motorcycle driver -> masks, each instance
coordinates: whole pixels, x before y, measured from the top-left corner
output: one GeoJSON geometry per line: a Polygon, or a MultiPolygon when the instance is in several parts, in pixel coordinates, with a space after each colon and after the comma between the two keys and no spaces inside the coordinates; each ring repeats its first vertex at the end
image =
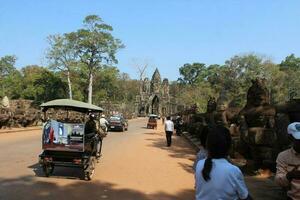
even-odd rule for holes
{"type": "Polygon", "coordinates": [[[100,118],[100,126],[104,132],[107,132],[109,123],[106,119],[104,114],[102,114],[100,118]]]}
{"type": "Polygon", "coordinates": [[[101,129],[99,123],[99,122],[96,118],[95,114],[91,113],[89,115],[89,120],[86,122],[85,127],[85,133],[88,134],[92,133],[97,134],[97,148],[96,155],[98,159],[101,156],[102,140],[106,135],[101,129]]]}

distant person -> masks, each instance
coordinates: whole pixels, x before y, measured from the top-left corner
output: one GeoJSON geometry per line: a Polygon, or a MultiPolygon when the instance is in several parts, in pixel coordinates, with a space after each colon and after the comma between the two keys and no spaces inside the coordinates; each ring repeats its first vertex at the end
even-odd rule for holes
{"type": "Polygon", "coordinates": [[[208,158],[201,160],[197,163],[195,175],[196,196],[196,200],[237,200],[239,199],[244,200],[248,200],[252,199],[249,195],[247,188],[244,181],[243,175],[239,168],[233,165],[226,160],[231,144],[231,138],[228,128],[220,126],[210,128],[207,137],[206,145],[208,153],[208,158]]]}
{"type": "Polygon", "coordinates": [[[209,127],[207,126],[205,126],[202,131],[200,136],[201,148],[197,154],[193,167],[195,170],[196,168],[196,166],[199,160],[206,159],[208,155],[207,149],[206,148],[206,144],[207,136],[209,132],[209,127]]]}
{"type": "Polygon", "coordinates": [[[300,122],[295,122],[288,125],[287,130],[288,133],[292,143],[292,147],[284,151],[279,154],[276,161],[277,165],[276,167],[277,169],[275,178],[275,182],[279,185],[287,190],[287,192],[288,200],[299,200],[300,198],[300,122]]]}
{"type": "Polygon", "coordinates": [[[174,131],[174,124],[171,120],[170,116],[169,115],[166,119],[165,124],[165,129],[167,144],[168,147],[170,147],[172,142],[171,139],[172,141],[172,135],[174,131]]]}
{"type": "Polygon", "coordinates": [[[162,120],[162,124],[166,123],[165,122],[165,117],[163,115],[162,120]]]}
{"type": "Polygon", "coordinates": [[[183,121],[181,116],[177,116],[175,122],[176,126],[175,124],[176,134],[177,136],[181,136],[183,128],[183,121]]]}
{"type": "Polygon", "coordinates": [[[100,121],[100,126],[102,129],[103,130],[106,132],[107,132],[109,123],[106,119],[104,114],[102,114],[99,121],[100,121]]]}

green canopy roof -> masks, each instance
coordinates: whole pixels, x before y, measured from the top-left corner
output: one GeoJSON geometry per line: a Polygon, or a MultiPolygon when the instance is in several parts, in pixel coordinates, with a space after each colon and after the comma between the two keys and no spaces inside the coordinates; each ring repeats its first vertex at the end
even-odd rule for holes
{"type": "Polygon", "coordinates": [[[86,103],[79,101],[67,99],[56,99],[42,104],[39,106],[47,110],[49,108],[61,108],[70,109],[82,112],[95,111],[96,111],[100,112],[104,110],[103,108],[96,106],[92,104],[86,103]]]}

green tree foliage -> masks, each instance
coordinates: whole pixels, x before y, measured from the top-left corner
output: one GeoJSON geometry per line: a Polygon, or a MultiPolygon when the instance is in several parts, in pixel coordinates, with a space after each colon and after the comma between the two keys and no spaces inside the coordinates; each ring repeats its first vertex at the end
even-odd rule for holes
{"type": "Polygon", "coordinates": [[[20,77],[21,77],[20,74],[15,67],[16,57],[14,56],[5,56],[0,58],[0,79],[1,89],[0,87],[1,92],[0,96],[7,96],[17,98],[19,97],[20,91],[21,90],[20,85],[21,80],[20,77]]]}
{"type": "Polygon", "coordinates": [[[23,82],[23,86],[21,94],[21,97],[25,99],[29,99],[33,100],[38,104],[47,101],[59,98],[66,98],[66,94],[67,86],[65,82],[63,82],[59,75],[46,69],[46,68],[34,65],[30,65],[32,66],[27,66],[21,69],[23,77],[22,82],[23,82]]]}
{"type": "Polygon", "coordinates": [[[20,70],[16,70],[15,64],[16,58],[13,56],[5,56],[0,58],[1,78],[1,96],[7,96],[11,99],[18,99],[20,98],[33,100],[37,104],[50,100],[58,98],[66,98],[66,89],[67,91],[66,83],[62,81],[62,80],[58,73],[54,73],[43,67],[35,65],[26,66],[20,70]]]}
{"type": "Polygon", "coordinates": [[[292,54],[288,56],[280,63],[280,70],[284,72],[287,76],[286,80],[284,82],[285,87],[288,88],[288,94],[289,98],[294,98],[295,96],[300,97],[300,90],[298,86],[299,86],[300,82],[300,58],[295,56],[296,55],[292,54]]]}
{"type": "Polygon", "coordinates": [[[270,95],[271,103],[278,103],[287,100],[288,93],[286,84],[290,82],[290,85],[297,83],[296,79],[299,80],[299,76],[291,73],[297,71],[296,69],[300,69],[300,59],[295,57],[293,54],[289,56],[279,65],[272,63],[270,60],[255,54],[248,54],[244,55],[237,55],[224,62],[224,65],[211,65],[207,67],[203,64],[186,64],[180,68],[179,72],[182,77],[177,81],[181,84],[181,88],[177,88],[177,92],[179,95],[182,102],[189,104],[197,103],[201,111],[206,105],[209,94],[218,98],[221,93],[225,93],[227,99],[232,100],[239,106],[244,106],[248,89],[251,85],[251,80],[258,78],[265,79],[270,95]],[[291,76],[294,78],[291,81],[286,81],[287,76],[291,76]]]}
{"type": "Polygon", "coordinates": [[[5,56],[0,58],[0,74],[1,78],[2,78],[8,75],[12,72],[16,70],[14,64],[15,66],[16,58],[15,56],[5,56]]]}
{"type": "Polygon", "coordinates": [[[201,63],[195,63],[191,64],[185,64],[181,67],[179,69],[180,74],[182,77],[177,80],[180,82],[180,83],[194,85],[200,82],[205,78],[206,74],[206,69],[205,64],[201,63]]]}

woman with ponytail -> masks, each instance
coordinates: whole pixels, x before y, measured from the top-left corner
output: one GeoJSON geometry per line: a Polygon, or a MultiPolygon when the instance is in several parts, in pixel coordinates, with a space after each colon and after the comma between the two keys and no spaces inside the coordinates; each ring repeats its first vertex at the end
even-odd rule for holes
{"type": "Polygon", "coordinates": [[[206,146],[208,153],[208,158],[201,160],[197,163],[195,175],[196,183],[196,200],[248,200],[252,199],[249,194],[243,178],[243,174],[241,172],[239,168],[233,165],[227,161],[228,153],[230,149],[231,143],[231,137],[228,129],[222,126],[216,126],[209,129],[207,137],[206,146]]]}

